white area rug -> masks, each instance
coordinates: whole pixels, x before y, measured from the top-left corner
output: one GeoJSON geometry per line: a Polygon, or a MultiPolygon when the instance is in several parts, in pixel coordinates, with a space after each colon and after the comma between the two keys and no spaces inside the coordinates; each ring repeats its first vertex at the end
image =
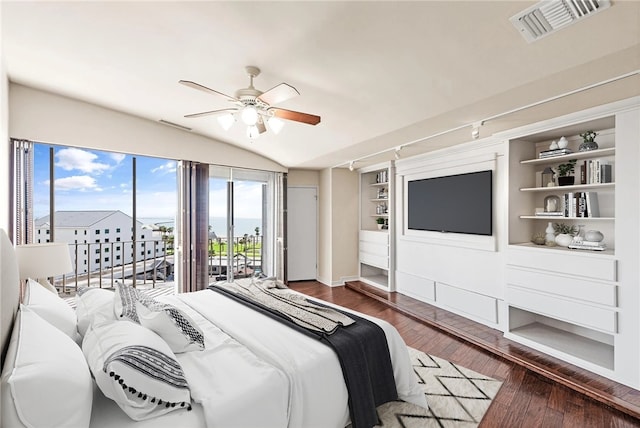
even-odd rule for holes
{"type": "Polygon", "coordinates": [[[381,422],[380,426],[385,428],[450,427],[476,427],[482,419],[502,385],[502,382],[409,347],[411,359],[419,384],[423,387],[429,406],[428,410],[409,403],[401,402],[391,402],[378,407],[378,414],[381,422]]]}

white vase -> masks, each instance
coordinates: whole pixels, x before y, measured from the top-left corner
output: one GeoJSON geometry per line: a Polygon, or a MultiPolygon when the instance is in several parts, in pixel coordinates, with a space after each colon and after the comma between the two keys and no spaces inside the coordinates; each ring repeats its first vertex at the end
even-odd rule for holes
{"type": "Polygon", "coordinates": [[[565,247],[569,246],[572,242],[573,240],[573,236],[568,234],[560,234],[555,237],[555,241],[557,245],[564,247],[565,247]]]}
{"type": "Polygon", "coordinates": [[[557,143],[558,147],[558,148],[563,149],[567,147],[568,145],[568,141],[564,136],[560,138],[557,143]]]}
{"type": "Polygon", "coordinates": [[[548,222],[548,226],[545,230],[545,243],[548,245],[555,245],[555,235],[554,231],[553,224],[552,222],[548,222]]]}
{"type": "Polygon", "coordinates": [[[594,230],[590,230],[585,233],[584,238],[587,241],[594,242],[598,242],[602,241],[604,237],[602,233],[600,231],[594,230]]]}

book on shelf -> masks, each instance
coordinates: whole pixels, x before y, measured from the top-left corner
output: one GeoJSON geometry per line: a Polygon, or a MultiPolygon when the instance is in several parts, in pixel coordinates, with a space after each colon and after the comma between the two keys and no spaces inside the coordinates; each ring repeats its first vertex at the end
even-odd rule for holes
{"type": "Polygon", "coordinates": [[[574,249],[588,250],[595,251],[601,251],[606,250],[606,245],[601,243],[596,243],[599,245],[594,245],[586,244],[583,242],[572,242],[567,248],[574,249]]]}
{"type": "Polygon", "coordinates": [[[563,210],[564,216],[570,218],[593,217],[598,217],[600,216],[597,192],[571,192],[563,194],[563,210]]]}
{"type": "Polygon", "coordinates": [[[563,149],[553,149],[541,151],[539,154],[540,159],[544,158],[570,154],[574,152],[570,149],[566,148],[563,149]]]}
{"type": "Polygon", "coordinates": [[[541,211],[534,214],[537,216],[549,216],[560,217],[564,217],[564,212],[560,211],[552,212],[547,212],[541,211]]]}
{"type": "Polygon", "coordinates": [[[612,170],[612,166],[607,160],[599,159],[584,160],[579,168],[580,174],[580,184],[592,184],[609,183],[613,182],[612,170]]]}

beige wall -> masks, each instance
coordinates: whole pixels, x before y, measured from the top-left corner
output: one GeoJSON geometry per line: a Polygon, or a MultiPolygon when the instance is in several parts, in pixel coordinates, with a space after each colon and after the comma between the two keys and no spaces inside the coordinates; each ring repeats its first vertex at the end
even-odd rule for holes
{"type": "Polygon", "coordinates": [[[140,155],[155,156],[169,159],[197,161],[213,164],[282,172],[288,171],[282,165],[255,153],[192,133],[158,123],[55,94],[12,83],[10,87],[9,107],[11,112],[9,120],[10,136],[41,142],[140,155]]]}
{"type": "Polygon", "coordinates": [[[320,182],[320,171],[316,170],[289,169],[287,179],[288,186],[313,187],[318,187],[320,182]]]}
{"type": "Polygon", "coordinates": [[[331,234],[331,169],[323,169],[319,175],[318,206],[319,223],[318,228],[318,266],[317,273],[319,281],[327,285],[331,285],[331,247],[332,243],[331,234]]]}
{"type": "Polygon", "coordinates": [[[334,169],[329,168],[319,172],[319,208],[318,281],[328,285],[342,285],[345,280],[354,279],[358,277],[358,174],[345,169],[338,168],[334,169]]]}
{"type": "Polygon", "coordinates": [[[332,170],[331,195],[332,208],[331,212],[332,238],[331,254],[332,258],[332,285],[341,285],[346,280],[358,278],[358,246],[359,220],[359,188],[358,184],[359,174],[344,168],[336,168],[332,170]]]}

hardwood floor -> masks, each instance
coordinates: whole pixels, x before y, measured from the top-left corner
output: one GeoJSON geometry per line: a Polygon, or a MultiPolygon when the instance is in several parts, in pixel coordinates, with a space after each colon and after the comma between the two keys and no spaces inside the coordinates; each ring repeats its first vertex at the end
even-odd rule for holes
{"type": "MultiPolygon", "coordinates": [[[[405,308],[411,301],[402,304],[392,301],[404,297],[395,293],[384,293],[378,296],[370,290],[355,290],[344,287],[329,287],[315,281],[289,283],[291,288],[311,296],[341,305],[385,320],[394,325],[408,345],[427,353],[443,358],[504,382],[502,387],[480,425],[482,427],[564,427],[568,428],[599,427],[640,427],[640,419],[601,403],[584,393],[578,392],[554,380],[535,372],[521,363],[507,358],[509,353],[492,352],[480,344],[481,340],[461,339],[447,328],[435,327],[410,311],[421,311],[417,302],[411,310],[405,308]]],[[[485,341],[496,341],[495,330],[472,323],[473,334],[485,341]]],[[[464,318],[455,316],[448,318],[449,323],[464,323],[464,318]]],[[[432,316],[443,318],[449,313],[439,310],[432,316]]],[[[583,373],[575,372],[580,382],[585,381],[583,373]]],[[[563,372],[559,366],[549,370],[563,372]]],[[[464,325],[458,324],[454,329],[463,329],[464,325]]],[[[356,283],[350,285],[357,288],[362,285],[356,283]]],[[[429,304],[421,308],[428,312],[429,304]]],[[[530,354],[529,359],[534,360],[536,356],[530,354]]],[[[571,374],[567,372],[564,377],[571,378],[571,374]]]]}

